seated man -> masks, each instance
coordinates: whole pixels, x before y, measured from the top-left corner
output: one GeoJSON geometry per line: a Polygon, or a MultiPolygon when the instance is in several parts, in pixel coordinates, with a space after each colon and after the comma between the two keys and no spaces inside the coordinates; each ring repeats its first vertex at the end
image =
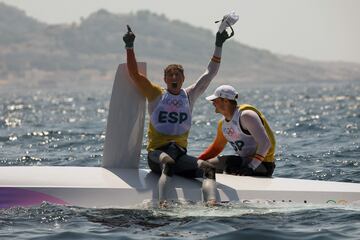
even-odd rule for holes
{"type": "Polygon", "coordinates": [[[274,161],[275,139],[274,135],[267,121],[262,113],[253,106],[245,104],[237,106],[237,102],[238,94],[232,86],[226,85],[222,85],[216,89],[213,95],[207,97],[206,99],[212,102],[215,107],[215,112],[225,116],[218,123],[217,134],[215,139],[211,145],[199,156],[199,159],[206,160],[216,167],[217,171],[224,172],[230,174],[246,176],[258,176],[271,177],[275,167],[274,161]],[[228,141],[235,150],[236,154],[228,156],[218,156],[223,150],[228,141]]]}
{"type": "Polygon", "coordinates": [[[164,71],[164,81],[167,88],[163,88],[150,80],[139,72],[138,69],[134,51],[134,44],[135,36],[128,25],[128,32],[124,35],[123,39],[125,43],[127,55],[127,65],[130,76],[140,93],[145,96],[148,102],[148,110],[150,118],[148,133],[148,164],[151,170],[156,173],[161,174],[159,181],[159,193],[160,207],[164,203],[166,206],[166,187],[174,174],[190,178],[206,177],[203,182],[204,199],[211,202],[215,201],[215,197],[213,189],[215,185],[215,173],[208,173],[209,164],[204,161],[191,156],[187,155],[188,136],[190,131],[193,107],[195,102],[198,98],[206,89],[217,73],[220,65],[222,46],[226,39],[230,37],[227,32],[217,33],[216,37],[214,53],[205,71],[196,82],[185,88],[182,87],[185,79],[183,66],[176,64],[172,64],[166,67],[164,71]],[[210,187],[211,193],[207,194],[206,191],[210,187]]]}

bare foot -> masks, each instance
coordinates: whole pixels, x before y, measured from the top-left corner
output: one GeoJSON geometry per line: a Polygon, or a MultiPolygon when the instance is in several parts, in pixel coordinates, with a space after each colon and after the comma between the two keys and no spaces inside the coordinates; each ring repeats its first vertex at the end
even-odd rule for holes
{"type": "Polygon", "coordinates": [[[164,209],[168,208],[168,206],[169,206],[167,201],[165,200],[161,201],[159,201],[159,208],[164,209]]]}
{"type": "Polygon", "coordinates": [[[214,207],[218,205],[215,199],[210,199],[212,200],[208,200],[206,204],[206,206],[210,207],[214,207]]]}

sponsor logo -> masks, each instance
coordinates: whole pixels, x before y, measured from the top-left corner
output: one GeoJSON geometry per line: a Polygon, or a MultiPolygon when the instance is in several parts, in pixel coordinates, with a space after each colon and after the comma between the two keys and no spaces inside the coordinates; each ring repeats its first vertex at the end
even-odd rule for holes
{"type": "Polygon", "coordinates": [[[346,200],[340,199],[342,200],[337,200],[329,199],[331,200],[327,200],[326,203],[331,204],[339,204],[344,205],[348,204],[348,201],[346,200]]]}

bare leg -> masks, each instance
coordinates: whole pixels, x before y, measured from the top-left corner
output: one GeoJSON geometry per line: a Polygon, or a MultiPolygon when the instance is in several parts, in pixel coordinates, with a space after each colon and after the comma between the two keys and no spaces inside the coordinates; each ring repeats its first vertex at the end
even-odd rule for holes
{"type": "Polygon", "coordinates": [[[202,185],[202,189],[204,200],[207,204],[209,206],[214,206],[217,204],[216,195],[216,189],[215,166],[207,161],[201,160],[200,159],[196,161],[199,167],[199,168],[203,169],[204,173],[204,179],[202,185]]]}
{"type": "Polygon", "coordinates": [[[206,161],[207,162],[210,164],[212,164],[216,169],[217,170],[223,171],[225,168],[225,163],[226,165],[225,161],[221,160],[221,158],[217,157],[213,157],[215,158],[212,158],[206,161]]]}
{"type": "Polygon", "coordinates": [[[152,162],[158,163],[161,167],[162,168],[161,175],[158,182],[159,194],[159,206],[162,208],[167,207],[167,201],[166,203],[169,187],[171,183],[173,172],[173,166],[175,163],[174,159],[170,157],[167,153],[164,152],[159,150],[156,150],[149,153],[149,158],[150,158],[152,162]]]}

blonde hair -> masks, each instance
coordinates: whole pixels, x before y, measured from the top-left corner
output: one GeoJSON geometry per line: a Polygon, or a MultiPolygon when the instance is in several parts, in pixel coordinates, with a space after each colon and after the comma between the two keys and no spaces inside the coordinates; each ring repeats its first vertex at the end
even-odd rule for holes
{"type": "Polygon", "coordinates": [[[183,76],[184,76],[184,69],[182,65],[178,64],[171,64],[167,66],[164,70],[164,78],[166,74],[166,73],[172,70],[176,70],[180,71],[183,76]]]}

